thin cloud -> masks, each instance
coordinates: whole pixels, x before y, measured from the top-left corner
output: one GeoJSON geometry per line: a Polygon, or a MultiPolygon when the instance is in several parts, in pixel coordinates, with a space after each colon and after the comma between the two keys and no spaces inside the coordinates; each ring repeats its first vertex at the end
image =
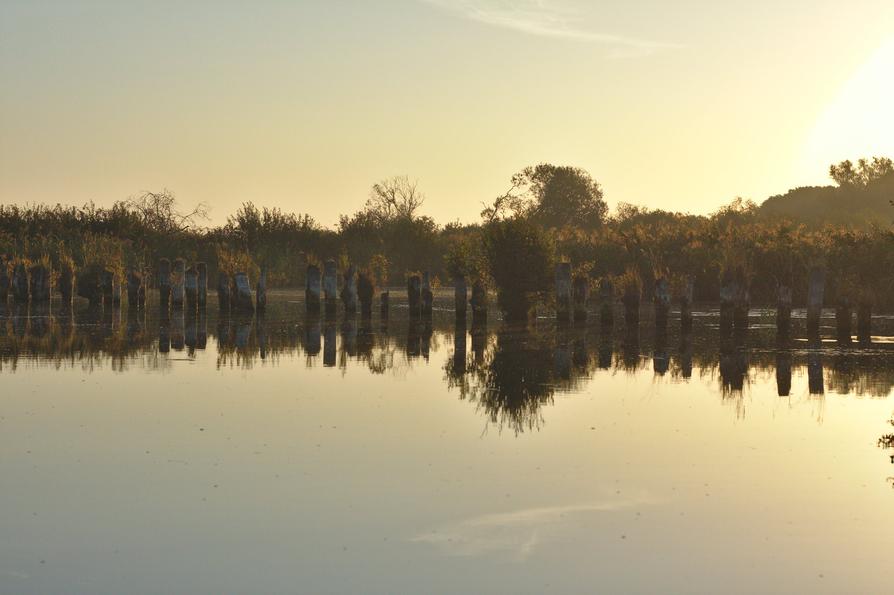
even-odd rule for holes
{"type": "Polygon", "coordinates": [[[558,6],[549,0],[420,0],[426,3],[443,9],[477,22],[536,36],[557,38],[575,41],[601,44],[611,48],[611,55],[616,57],[649,54],[661,49],[676,48],[681,46],[674,44],[640,39],[619,35],[589,31],[579,26],[579,15],[569,9],[558,6]]]}

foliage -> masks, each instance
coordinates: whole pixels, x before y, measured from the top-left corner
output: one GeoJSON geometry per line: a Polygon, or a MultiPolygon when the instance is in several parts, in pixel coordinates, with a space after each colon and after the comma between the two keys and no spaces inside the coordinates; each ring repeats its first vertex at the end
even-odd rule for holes
{"type": "Polygon", "coordinates": [[[526,320],[535,302],[537,293],[546,293],[550,289],[555,259],[553,246],[544,231],[527,219],[515,218],[491,222],[484,229],[483,243],[489,269],[489,273],[496,286],[498,303],[506,318],[512,320],[526,320]]]}

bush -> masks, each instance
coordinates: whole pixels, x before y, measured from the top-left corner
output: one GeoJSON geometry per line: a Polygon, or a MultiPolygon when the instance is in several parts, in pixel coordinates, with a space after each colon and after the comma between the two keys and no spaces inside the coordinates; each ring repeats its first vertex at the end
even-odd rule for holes
{"type": "Polygon", "coordinates": [[[554,250],[552,244],[543,229],[522,218],[490,222],[484,230],[484,243],[489,272],[497,290],[498,304],[506,319],[515,321],[526,320],[537,300],[537,294],[547,292],[550,286],[554,261],[554,250]]]}

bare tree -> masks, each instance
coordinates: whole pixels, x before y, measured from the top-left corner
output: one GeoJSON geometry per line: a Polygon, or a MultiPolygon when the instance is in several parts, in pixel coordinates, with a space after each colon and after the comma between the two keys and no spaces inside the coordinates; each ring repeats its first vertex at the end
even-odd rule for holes
{"type": "Polygon", "coordinates": [[[365,207],[367,212],[380,221],[385,221],[399,219],[414,220],[419,209],[424,203],[425,197],[418,188],[418,182],[409,180],[407,176],[397,176],[381,181],[373,186],[365,207]]]}
{"type": "Polygon", "coordinates": [[[177,202],[173,193],[165,189],[160,192],[146,192],[137,197],[131,197],[125,201],[125,206],[139,215],[147,227],[163,233],[182,232],[197,228],[200,221],[209,221],[209,208],[207,204],[201,202],[191,211],[184,213],[177,210],[177,202]]]}

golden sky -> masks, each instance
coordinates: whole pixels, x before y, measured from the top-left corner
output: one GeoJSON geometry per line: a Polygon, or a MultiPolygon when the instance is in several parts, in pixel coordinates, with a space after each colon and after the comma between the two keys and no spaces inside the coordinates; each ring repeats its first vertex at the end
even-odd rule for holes
{"type": "Polygon", "coordinates": [[[509,177],[524,166],[544,161],[584,167],[602,184],[611,207],[622,201],[675,210],[708,212],[738,196],[759,200],[798,185],[825,183],[829,162],[894,151],[894,1],[754,0],[746,5],[704,0],[603,2],[579,0],[520,0],[164,1],[4,0],[0,12],[0,202],[108,203],[146,190],[171,189],[183,203],[209,202],[215,224],[245,201],[309,213],[328,226],[362,206],[374,181],[399,174],[416,178],[428,198],[423,211],[442,221],[476,221],[481,204],[506,190],[509,177]]]}

